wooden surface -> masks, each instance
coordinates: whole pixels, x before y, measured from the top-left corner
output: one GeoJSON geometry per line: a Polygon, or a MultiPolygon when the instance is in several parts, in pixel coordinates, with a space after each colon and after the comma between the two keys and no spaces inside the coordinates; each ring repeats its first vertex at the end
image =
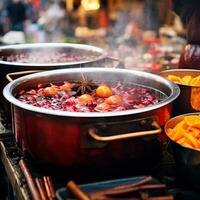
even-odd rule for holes
{"type": "Polygon", "coordinates": [[[17,199],[22,200],[27,200],[31,199],[26,185],[20,182],[20,173],[17,168],[18,167],[13,166],[7,156],[5,147],[3,143],[1,141],[0,143],[0,157],[4,166],[6,173],[11,184],[13,188],[13,191],[16,193],[17,199]]]}

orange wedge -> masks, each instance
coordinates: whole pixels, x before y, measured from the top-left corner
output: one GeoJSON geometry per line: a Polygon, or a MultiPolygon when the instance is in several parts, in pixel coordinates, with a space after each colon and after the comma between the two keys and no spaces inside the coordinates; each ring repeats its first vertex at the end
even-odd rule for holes
{"type": "Polygon", "coordinates": [[[185,116],[184,119],[185,123],[189,126],[196,128],[200,128],[200,115],[193,115],[189,116],[185,116]]]}
{"type": "Polygon", "coordinates": [[[175,75],[168,75],[167,78],[172,81],[176,83],[180,83],[181,84],[182,83],[181,78],[175,75]]]}
{"type": "Polygon", "coordinates": [[[192,76],[184,76],[183,78],[182,76],[181,82],[182,84],[189,85],[191,80],[192,80],[192,76]]]}
{"type": "Polygon", "coordinates": [[[199,144],[196,138],[191,135],[190,134],[185,132],[184,134],[183,132],[185,139],[185,140],[187,143],[188,144],[194,148],[199,148],[199,144]]]}
{"type": "Polygon", "coordinates": [[[184,121],[181,121],[181,122],[177,124],[174,128],[171,133],[171,139],[172,137],[174,141],[178,141],[179,140],[183,137],[184,137],[183,132],[185,132],[185,129],[183,128],[184,124],[184,121]]]}
{"type": "Polygon", "coordinates": [[[191,80],[190,83],[191,86],[200,86],[200,75],[196,77],[191,80]]]}

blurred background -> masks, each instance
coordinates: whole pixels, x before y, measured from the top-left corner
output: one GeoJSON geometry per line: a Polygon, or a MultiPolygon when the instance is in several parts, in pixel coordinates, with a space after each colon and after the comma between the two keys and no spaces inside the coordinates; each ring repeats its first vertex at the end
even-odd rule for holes
{"type": "Polygon", "coordinates": [[[0,39],[1,45],[25,43],[61,42],[84,43],[101,47],[107,50],[110,56],[118,59],[124,64],[125,68],[135,68],[147,71],[156,71],[162,68],[174,68],[178,63],[180,52],[185,42],[185,30],[178,16],[174,14],[171,8],[170,0],[79,0],[0,0],[0,39]]]}

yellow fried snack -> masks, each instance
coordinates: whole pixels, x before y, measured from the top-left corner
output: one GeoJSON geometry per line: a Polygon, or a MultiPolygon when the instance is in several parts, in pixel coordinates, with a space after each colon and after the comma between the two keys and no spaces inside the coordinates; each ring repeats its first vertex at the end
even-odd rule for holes
{"type": "Polygon", "coordinates": [[[200,86],[200,75],[196,77],[193,77],[188,75],[181,77],[174,75],[168,75],[167,78],[175,83],[180,84],[192,86],[200,86]]]}
{"type": "Polygon", "coordinates": [[[188,115],[190,116],[185,116],[182,121],[177,124],[176,125],[174,128],[169,128],[167,131],[167,135],[174,141],[178,143],[183,146],[191,148],[200,150],[200,115],[188,115]]]}

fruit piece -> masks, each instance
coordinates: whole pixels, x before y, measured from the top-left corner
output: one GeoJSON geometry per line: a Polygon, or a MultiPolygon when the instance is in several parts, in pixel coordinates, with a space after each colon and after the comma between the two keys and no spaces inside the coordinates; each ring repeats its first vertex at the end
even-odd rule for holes
{"type": "Polygon", "coordinates": [[[111,96],[106,99],[105,99],[104,103],[114,106],[121,106],[122,104],[122,100],[120,96],[118,95],[113,95],[111,96]]]}
{"type": "Polygon", "coordinates": [[[190,148],[193,148],[191,145],[184,141],[182,144],[182,146],[190,148]]]}
{"type": "Polygon", "coordinates": [[[176,142],[182,145],[185,143],[185,138],[183,137],[176,142]]]}
{"type": "Polygon", "coordinates": [[[200,75],[196,77],[191,80],[190,83],[191,86],[200,86],[200,75]]]}
{"type": "Polygon", "coordinates": [[[167,78],[172,81],[176,83],[180,83],[181,85],[181,81],[182,82],[180,77],[173,75],[168,75],[167,78]]]}
{"type": "Polygon", "coordinates": [[[58,92],[57,89],[53,86],[49,87],[47,87],[43,89],[43,94],[46,96],[53,96],[57,95],[58,92]]]}
{"type": "Polygon", "coordinates": [[[186,143],[195,148],[199,148],[199,144],[195,137],[194,137],[188,133],[184,132],[183,134],[185,138],[185,140],[188,142],[186,143]]]}
{"type": "Polygon", "coordinates": [[[112,90],[110,89],[111,88],[106,85],[102,85],[100,86],[96,89],[96,94],[97,96],[102,98],[106,98],[112,95],[112,90]]]}
{"type": "Polygon", "coordinates": [[[185,116],[184,119],[185,123],[189,126],[196,128],[200,128],[200,116],[198,115],[192,115],[190,116],[185,116]]]}
{"type": "Polygon", "coordinates": [[[79,97],[78,98],[79,104],[84,105],[89,105],[93,103],[93,97],[91,95],[87,94],[84,94],[79,97]]]}
{"type": "Polygon", "coordinates": [[[182,84],[189,85],[190,81],[192,80],[192,76],[184,76],[183,78],[182,76],[181,82],[182,84]]]}
{"type": "Polygon", "coordinates": [[[60,89],[64,91],[68,91],[72,89],[74,85],[74,84],[67,82],[65,82],[61,87],[60,85],[60,89]]]}
{"type": "Polygon", "coordinates": [[[111,106],[105,103],[100,103],[102,104],[98,104],[95,108],[96,111],[101,112],[107,112],[111,110],[111,106]]]}
{"type": "Polygon", "coordinates": [[[193,76],[188,75],[181,77],[174,75],[168,75],[167,78],[172,81],[176,83],[181,84],[192,86],[200,86],[200,75],[196,77],[191,77],[193,76]]]}
{"type": "Polygon", "coordinates": [[[171,133],[171,139],[172,137],[174,141],[176,141],[180,140],[183,136],[183,132],[185,132],[184,125],[184,121],[181,121],[181,122],[177,124],[174,128],[171,133]]]}
{"type": "Polygon", "coordinates": [[[191,115],[189,116],[185,116],[182,121],[181,121],[178,123],[176,125],[173,129],[169,128],[166,133],[171,139],[180,144],[186,147],[197,149],[200,149],[200,115],[191,115]]]}

